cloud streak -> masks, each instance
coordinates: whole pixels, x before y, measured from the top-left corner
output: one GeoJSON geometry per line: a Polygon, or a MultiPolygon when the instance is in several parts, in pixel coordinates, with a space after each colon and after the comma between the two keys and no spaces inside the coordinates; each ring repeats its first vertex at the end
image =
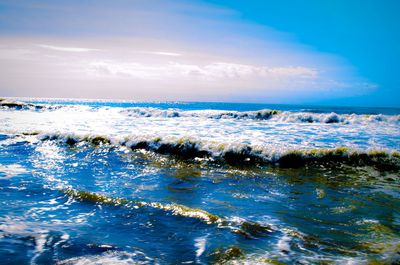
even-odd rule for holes
{"type": "Polygon", "coordinates": [[[100,51],[97,49],[82,48],[76,47],[63,47],[50,45],[42,44],[38,44],[37,46],[42,48],[51,50],[55,51],[68,52],[83,52],[100,51]]]}
{"type": "Polygon", "coordinates": [[[158,55],[167,56],[177,57],[182,56],[181,54],[172,52],[166,52],[154,51],[152,52],[148,51],[143,53],[158,55]]]}

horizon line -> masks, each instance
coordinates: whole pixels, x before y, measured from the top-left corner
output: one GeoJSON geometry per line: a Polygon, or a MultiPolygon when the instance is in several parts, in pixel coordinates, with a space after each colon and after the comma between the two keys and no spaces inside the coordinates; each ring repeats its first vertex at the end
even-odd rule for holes
{"type": "Polygon", "coordinates": [[[116,102],[125,103],[204,103],[237,104],[265,105],[299,106],[320,107],[329,107],[338,108],[342,107],[363,108],[368,108],[391,109],[396,109],[400,110],[400,107],[390,106],[370,106],[345,105],[341,105],[306,103],[279,103],[257,102],[245,102],[223,101],[206,101],[184,100],[167,100],[163,101],[159,100],[133,100],[105,98],[85,98],[63,97],[31,97],[5,96],[0,96],[0,98],[9,99],[13,99],[23,101],[25,100],[31,102],[43,100],[56,101],[58,100],[61,101],[94,102],[99,101],[103,102],[118,103],[116,102]]]}

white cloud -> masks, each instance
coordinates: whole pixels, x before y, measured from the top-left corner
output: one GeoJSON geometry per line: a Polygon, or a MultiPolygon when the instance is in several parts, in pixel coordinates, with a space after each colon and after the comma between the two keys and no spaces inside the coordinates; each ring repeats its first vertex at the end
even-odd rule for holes
{"type": "Polygon", "coordinates": [[[84,52],[99,51],[99,49],[93,49],[77,47],[63,47],[50,45],[40,44],[36,46],[38,46],[42,48],[56,51],[69,52],[84,52]]]}
{"type": "Polygon", "coordinates": [[[147,51],[149,52],[143,52],[145,53],[157,55],[167,56],[178,57],[183,55],[178,53],[172,52],[164,52],[160,51],[154,52],[147,51]]]}
{"type": "Polygon", "coordinates": [[[87,73],[96,75],[98,77],[127,77],[143,79],[185,78],[192,78],[196,80],[221,81],[228,79],[248,79],[271,78],[281,78],[286,76],[294,78],[318,78],[318,70],[302,66],[276,67],[270,67],[236,63],[218,62],[211,62],[205,65],[193,64],[188,64],[177,62],[170,62],[163,64],[157,64],[153,65],[136,62],[100,61],[88,62],[87,73]]]}
{"type": "Polygon", "coordinates": [[[147,65],[147,66],[142,64],[133,62],[127,63],[119,63],[108,61],[96,61],[92,62],[89,62],[86,69],[88,74],[92,75],[96,77],[114,77],[119,78],[124,77],[144,79],[153,79],[161,77],[167,73],[165,69],[159,67],[147,65]],[[166,72],[159,72],[163,70],[166,72]]]}
{"type": "Polygon", "coordinates": [[[268,72],[272,74],[279,75],[288,76],[292,76],[311,77],[317,77],[318,73],[318,70],[314,68],[305,67],[301,66],[290,66],[288,67],[278,67],[267,69],[268,72]]]}

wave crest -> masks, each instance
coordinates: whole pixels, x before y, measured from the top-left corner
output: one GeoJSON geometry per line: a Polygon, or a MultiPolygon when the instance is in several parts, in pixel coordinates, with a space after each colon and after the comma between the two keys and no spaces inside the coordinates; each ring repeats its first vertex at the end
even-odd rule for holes
{"type": "Polygon", "coordinates": [[[282,150],[278,148],[273,149],[267,146],[252,146],[244,144],[226,143],[203,141],[187,138],[169,138],[163,139],[159,137],[144,136],[140,137],[129,136],[118,139],[95,135],[84,136],[57,134],[39,134],[39,140],[57,140],[65,143],[69,145],[74,145],[80,142],[92,144],[95,146],[108,144],[124,146],[133,150],[143,149],[165,155],[172,155],[187,159],[192,159],[203,158],[208,160],[213,163],[226,163],[232,165],[248,166],[265,164],[274,166],[287,167],[300,167],[308,164],[327,163],[336,164],[338,163],[351,165],[370,166],[374,166],[381,170],[396,170],[400,169],[400,155],[397,151],[374,150],[358,150],[345,147],[312,149],[294,150],[282,150]]]}
{"type": "Polygon", "coordinates": [[[249,238],[263,236],[276,230],[277,229],[269,225],[262,224],[240,218],[232,218],[230,219],[213,214],[198,208],[193,208],[179,204],[173,203],[165,204],[158,202],[149,202],[134,200],[130,200],[122,198],[114,198],[104,195],[96,193],[85,191],[76,190],[72,188],[67,188],[62,191],[67,195],[80,201],[96,204],[116,206],[122,206],[130,208],[139,208],[146,207],[160,210],[179,216],[196,219],[207,224],[214,224],[222,228],[229,228],[232,232],[249,238]]]}
{"type": "Polygon", "coordinates": [[[186,110],[171,108],[167,109],[163,109],[152,107],[130,107],[126,108],[116,107],[93,107],[85,105],[67,105],[45,104],[37,104],[27,103],[0,98],[0,109],[22,110],[41,111],[53,111],[63,109],[69,110],[73,109],[77,111],[88,112],[94,112],[102,110],[114,112],[115,111],[125,116],[135,118],[190,118],[213,119],[225,119],[246,120],[265,121],[287,123],[314,123],[337,124],[360,124],[377,123],[400,124],[400,115],[393,115],[373,114],[369,115],[363,114],[338,114],[334,112],[328,113],[322,113],[302,111],[300,112],[273,110],[275,109],[264,109],[253,111],[247,111],[207,110],[186,110]]]}
{"type": "Polygon", "coordinates": [[[7,99],[1,98],[0,99],[0,107],[4,109],[24,110],[40,110],[44,108],[44,106],[27,103],[16,101],[11,101],[7,99]]]}
{"type": "Polygon", "coordinates": [[[324,123],[328,124],[337,123],[345,124],[360,123],[383,122],[392,123],[396,124],[400,122],[400,115],[387,115],[379,114],[369,115],[347,114],[338,114],[333,112],[329,113],[297,112],[283,111],[266,109],[255,111],[231,111],[209,110],[185,111],[177,109],[168,109],[164,110],[155,108],[132,107],[134,108],[125,108],[119,112],[130,117],[141,118],[139,117],[154,118],[177,118],[188,117],[214,119],[227,119],[250,120],[268,120],[272,122],[299,123],[324,123]]]}

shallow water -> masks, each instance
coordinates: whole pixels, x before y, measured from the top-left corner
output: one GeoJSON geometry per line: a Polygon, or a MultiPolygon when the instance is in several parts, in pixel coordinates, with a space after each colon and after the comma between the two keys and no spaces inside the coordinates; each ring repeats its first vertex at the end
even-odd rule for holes
{"type": "Polygon", "coordinates": [[[208,264],[212,263],[285,264],[365,264],[373,262],[399,263],[400,239],[400,187],[399,172],[400,130],[399,111],[380,109],[357,109],[332,112],[332,108],[314,108],[299,106],[273,106],[280,111],[271,115],[257,115],[257,110],[271,108],[267,106],[191,103],[150,103],[60,102],[36,101],[42,108],[26,105],[20,108],[4,106],[0,111],[0,255],[4,264],[119,264],[208,264]],[[287,159],[292,152],[298,152],[295,160],[287,159]],[[335,122],[326,123],[328,117],[334,117],[335,122]]]}

